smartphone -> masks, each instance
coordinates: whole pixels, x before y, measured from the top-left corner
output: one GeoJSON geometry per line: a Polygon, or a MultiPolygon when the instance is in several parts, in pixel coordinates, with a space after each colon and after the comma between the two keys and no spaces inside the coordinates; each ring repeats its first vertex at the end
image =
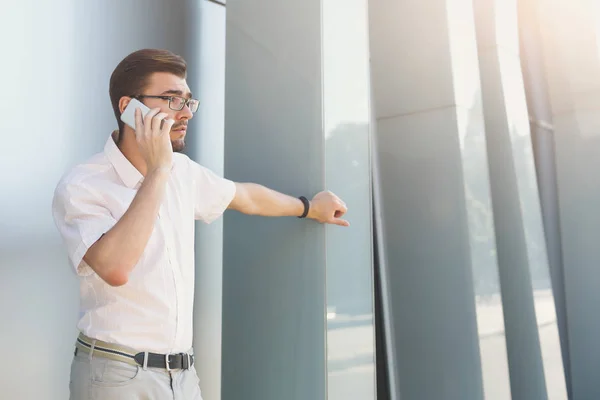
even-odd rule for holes
{"type": "Polygon", "coordinates": [[[135,109],[140,108],[142,112],[142,118],[151,110],[145,105],[138,100],[133,97],[124,111],[121,115],[121,120],[135,130],[135,109]]]}

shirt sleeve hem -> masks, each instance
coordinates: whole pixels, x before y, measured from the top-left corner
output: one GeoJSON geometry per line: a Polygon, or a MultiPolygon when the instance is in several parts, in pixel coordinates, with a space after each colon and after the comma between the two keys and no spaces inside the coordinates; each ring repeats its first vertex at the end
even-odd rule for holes
{"type": "Polygon", "coordinates": [[[229,205],[234,198],[236,193],[236,184],[232,181],[227,181],[228,185],[227,190],[222,191],[224,192],[217,206],[215,206],[213,212],[207,215],[203,215],[200,219],[206,223],[209,224],[213,222],[219,218],[226,210],[229,205]]]}
{"type": "Polygon", "coordinates": [[[73,265],[76,273],[80,276],[88,276],[94,273],[93,269],[83,260],[83,258],[91,246],[102,237],[103,234],[111,228],[109,228],[98,231],[102,233],[99,233],[83,237],[78,246],[71,259],[73,265]]]}
{"type": "Polygon", "coordinates": [[[71,261],[75,271],[78,276],[89,276],[95,272],[87,265],[83,259],[86,253],[89,248],[82,240],[78,246],[71,258],[71,261]]]}

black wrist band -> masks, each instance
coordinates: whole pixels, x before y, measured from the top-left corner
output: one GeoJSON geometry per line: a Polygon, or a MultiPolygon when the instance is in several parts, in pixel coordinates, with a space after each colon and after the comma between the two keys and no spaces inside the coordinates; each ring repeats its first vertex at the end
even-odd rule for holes
{"type": "Polygon", "coordinates": [[[305,218],[308,214],[310,206],[310,202],[309,201],[306,197],[302,196],[299,197],[299,198],[302,202],[304,205],[304,211],[302,215],[297,218],[305,218]]]}

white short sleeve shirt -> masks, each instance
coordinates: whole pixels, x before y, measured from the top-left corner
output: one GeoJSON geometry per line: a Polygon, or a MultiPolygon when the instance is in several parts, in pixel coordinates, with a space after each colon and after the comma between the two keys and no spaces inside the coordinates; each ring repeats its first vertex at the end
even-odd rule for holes
{"type": "Polygon", "coordinates": [[[210,223],[221,216],[235,195],[235,183],[219,176],[180,153],[175,153],[170,178],[167,183],[165,195],[150,238],[145,250],[129,277],[127,284],[116,288],[107,284],[83,261],[84,254],[102,235],[112,228],[127,210],[143,181],[143,177],[121,152],[110,136],[103,151],[65,174],[56,187],[52,208],[55,223],[64,241],[70,261],[80,278],[80,317],[77,328],[89,337],[130,347],[137,350],[161,353],[173,353],[187,351],[191,348],[194,286],[194,221],[198,219],[210,223]]]}

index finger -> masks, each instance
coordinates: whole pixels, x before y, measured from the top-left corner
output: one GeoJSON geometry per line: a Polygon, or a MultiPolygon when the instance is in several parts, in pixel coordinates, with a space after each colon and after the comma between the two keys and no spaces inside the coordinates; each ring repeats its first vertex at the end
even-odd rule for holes
{"type": "Polygon", "coordinates": [[[165,118],[162,122],[163,122],[161,129],[161,133],[169,133],[172,127],[175,122],[173,119],[169,119],[165,118]]]}
{"type": "Polygon", "coordinates": [[[331,223],[336,225],[341,226],[347,227],[350,226],[350,223],[346,220],[341,219],[337,218],[336,218],[332,220],[331,223]]]}

